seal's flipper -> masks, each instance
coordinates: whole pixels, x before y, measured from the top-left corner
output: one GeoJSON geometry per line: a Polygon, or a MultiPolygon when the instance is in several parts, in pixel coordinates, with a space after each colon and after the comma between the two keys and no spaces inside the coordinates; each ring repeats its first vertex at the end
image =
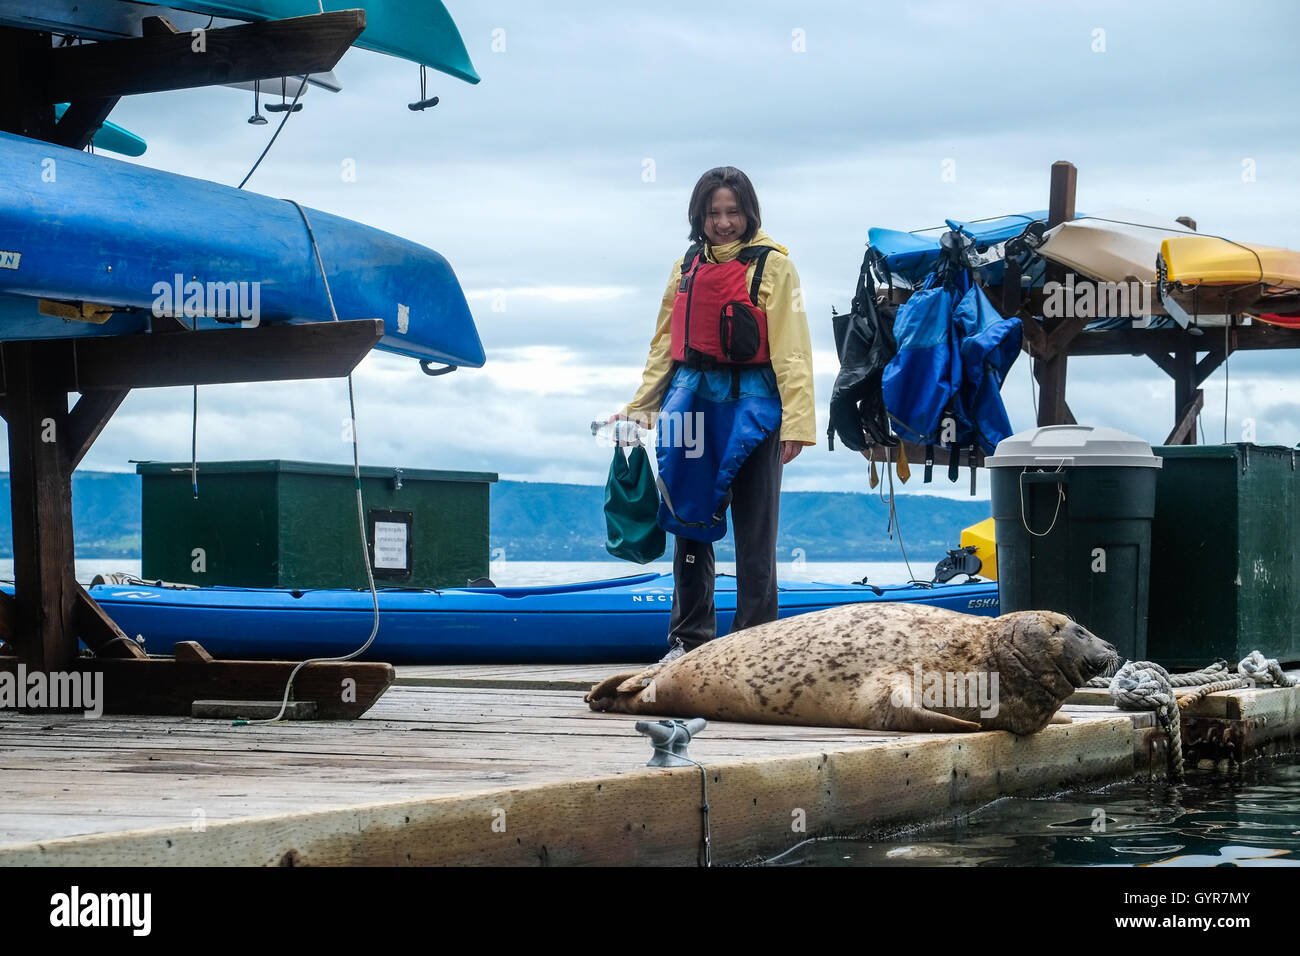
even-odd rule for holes
{"type": "Polygon", "coordinates": [[[983,729],[978,723],[964,720],[935,711],[914,707],[890,708],[889,730],[928,732],[963,733],[979,731],[983,729]]]}
{"type": "Polygon", "coordinates": [[[635,693],[648,686],[652,679],[667,665],[660,663],[647,668],[634,674],[624,675],[625,679],[617,687],[617,691],[621,693],[635,693]]]}
{"type": "Polygon", "coordinates": [[[884,723],[887,730],[900,731],[962,733],[979,731],[983,729],[979,723],[961,719],[914,705],[911,678],[904,677],[891,684],[889,705],[884,723]]]}
{"type": "Polygon", "coordinates": [[[622,690],[623,683],[639,676],[643,672],[624,672],[605,679],[593,686],[591,690],[584,696],[584,700],[592,705],[592,709],[599,710],[608,709],[608,705],[622,690]],[[603,702],[607,706],[597,706],[603,702]]]}
{"type": "Polygon", "coordinates": [[[1049,721],[1050,724],[1072,724],[1073,720],[1071,716],[1062,712],[1055,713],[1049,721]]]}

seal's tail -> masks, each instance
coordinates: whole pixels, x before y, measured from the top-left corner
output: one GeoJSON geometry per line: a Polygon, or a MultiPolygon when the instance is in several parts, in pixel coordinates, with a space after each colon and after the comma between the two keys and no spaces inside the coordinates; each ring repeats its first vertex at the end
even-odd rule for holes
{"type": "Polygon", "coordinates": [[[615,705],[621,699],[633,696],[642,690],[665,665],[657,664],[639,671],[620,673],[605,679],[593,686],[584,699],[594,711],[605,711],[616,709],[615,705]]]}

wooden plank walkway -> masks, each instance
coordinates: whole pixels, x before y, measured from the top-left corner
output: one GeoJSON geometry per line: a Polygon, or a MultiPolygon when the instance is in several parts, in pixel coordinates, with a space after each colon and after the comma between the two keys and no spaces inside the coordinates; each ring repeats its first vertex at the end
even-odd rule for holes
{"type": "MultiPolygon", "coordinates": [[[[628,716],[592,713],[580,694],[616,664],[564,667],[400,668],[398,682],[361,721],[234,726],[228,721],[157,717],[84,719],[71,715],[0,714],[0,864],[186,864],[695,863],[701,850],[701,771],[694,767],[671,770],[645,768],[651,749],[628,716]]],[[[1123,714],[1104,704],[1071,704],[1072,725],[1053,725],[1035,736],[906,734],[715,722],[691,745],[691,755],[706,767],[714,861],[738,861],[781,850],[814,833],[855,832],[946,815],[1010,793],[1053,790],[1131,777],[1154,731],[1150,714],[1123,714]]]]}

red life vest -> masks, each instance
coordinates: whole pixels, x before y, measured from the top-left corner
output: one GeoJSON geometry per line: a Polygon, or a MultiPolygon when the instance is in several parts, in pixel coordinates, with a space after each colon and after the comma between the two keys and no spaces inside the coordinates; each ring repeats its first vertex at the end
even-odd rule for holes
{"type": "Polygon", "coordinates": [[[709,262],[704,257],[702,244],[697,243],[688,250],[683,260],[681,276],[671,317],[671,353],[674,360],[691,367],[750,366],[766,364],[770,359],[766,313],[758,307],[757,302],[766,256],[773,250],[768,246],[749,246],[741,249],[735,259],[719,263],[709,262]],[[746,275],[750,261],[756,263],[752,280],[746,286],[746,275]]]}

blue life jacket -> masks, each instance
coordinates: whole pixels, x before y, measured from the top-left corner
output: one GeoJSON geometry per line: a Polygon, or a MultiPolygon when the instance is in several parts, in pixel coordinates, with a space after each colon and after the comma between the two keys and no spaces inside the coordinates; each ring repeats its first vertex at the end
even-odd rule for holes
{"type": "Polygon", "coordinates": [[[741,466],[758,445],[781,426],[782,408],[775,377],[770,367],[706,370],[681,367],[676,370],[661,406],[656,427],[657,478],[661,499],[657,520],[665,531],[698,541],[713,542],[725,536],[727,529],[725,514],[731,498],[731,486],[741,466]]]}
{"type": "Polygon", "coordinates": [[[1022,330],[1019,318],[1004,319],[973,280],[968,269],[941,264],[897,312],[894,328],[899,350],[882,374],[882,393],[896,433],[908,441],[929,446],[978,447],[988,454],[1012,431],[1000,394],[1001,384],[1020,350],[1022,330]],[[948,418],[953,424],[945,429],[948,418]]]}

